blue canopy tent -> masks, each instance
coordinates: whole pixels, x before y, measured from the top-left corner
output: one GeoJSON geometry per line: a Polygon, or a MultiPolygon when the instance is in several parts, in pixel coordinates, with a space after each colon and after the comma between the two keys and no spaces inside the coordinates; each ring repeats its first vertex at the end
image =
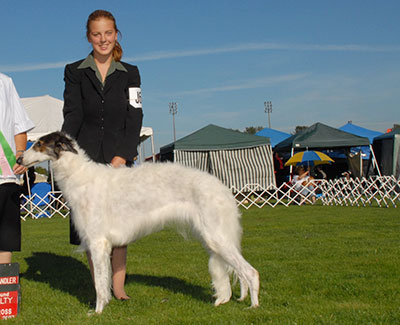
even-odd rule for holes
{"type": "Polygon", "coordinates": [[[373,142],[374,138],[383,134],[382,132],[375,131],[358,126],[352,123],[352,121],[349,121],[348,123],[339,128],[340,130],[356,135],[369,138],[371,145],[373,142]]]}
{"type": "Polygon", "coordinates": [[[290,134],[273,129],[269,128],[265,128],[261,130],[258,132],[254,134],[257,136],[261,136],[265,137],[270,138],[271,146],[272,147],[273,147],[278,143],[282,141],[291,136],[291,134],[290,134]]]}
{"type": "MultiPolygon", "coordinates": [[[[383,134],[384,133],[368,129],[355,125],[350,121],[338,129],[358,136],[369,138],[370,144],[372,144],[374,138],[383,134]]],[[[356,147],[352,148],[351,152],[355,153],[361,151],[363,155],[363,159],[369,159],[370,155],[370,147],[368,146],[363,146],[359,147],[356,147]]]]}
{"type": "Polygon", "coordinates": [[[347,121],[349,122],[338,129],[358,136],[359,136],[368,138],[370,142],[370,146],[362,146],[354,147],[350,149],[351,154],[355,156],[355,157],[361,153],[361,157],[359,158],[361,166],[367,167],[367,169],[363,172],[368,175],[368,164],[363,164],[362,161],[370,159],[371,151],[371,146],[375,137],[382,135],[383,133],[358,126],[352,123],[352,121],[347,121]]]}

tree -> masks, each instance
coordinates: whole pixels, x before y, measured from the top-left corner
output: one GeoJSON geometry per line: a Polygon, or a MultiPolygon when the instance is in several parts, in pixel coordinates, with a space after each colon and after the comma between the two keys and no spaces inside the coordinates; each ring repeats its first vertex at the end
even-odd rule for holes
{"type": "Polygon", "coordinates": [[[296,127],[294,131],[293,133],[292,131],[293,136],[295,134],[297,134],[303,131],[309,127],[307,126],[296,126],[296,127]]]}
{"type": "Polygon", "coordinates": [[[246,127],[244,131],[244,133],[253,134],[253,135],[258,132],[262,130],[263,129],[265,128],[261,126],[254,127],[252,126],[248,127],[246,127]]]}

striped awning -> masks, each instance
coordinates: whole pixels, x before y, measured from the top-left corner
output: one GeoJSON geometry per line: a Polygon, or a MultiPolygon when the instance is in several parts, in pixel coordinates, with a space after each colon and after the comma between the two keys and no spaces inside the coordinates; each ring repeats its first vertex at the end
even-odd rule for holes
{"type": "Polygon", "coordinates": [[[264,145],[249,148],[226,150],[195,151],[179,150],[174,150],[174,161],[182,164],[186,166],[193,167],[211,173],[223,182],[227,187],[239,190],[249,184],[257,184],[265,189],[276,187],[273,165],[272,150],[270,145],[264,145]]]}

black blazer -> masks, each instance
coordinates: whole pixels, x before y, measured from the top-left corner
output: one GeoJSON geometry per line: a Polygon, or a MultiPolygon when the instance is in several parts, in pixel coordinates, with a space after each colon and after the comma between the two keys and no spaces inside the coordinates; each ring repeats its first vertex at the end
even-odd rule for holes
{"type": "Polygon", "coordinates": [[[65,84],[63,113],[64,119],[62,130],[77,140],[78,144],[85,150],[89,157],[95,160],[100,156],[102,150],[106,162],[110,163],[114,156],[120,156],[131,162],[138,153],[137,148],[140,141],[140,131],[142,126],[143,114],[142,109],[133,107],[129,103],[129,87],[140,87],[141,82],[139,72],[136,66],[121,62],[128,72],[116,70],[107,77],[104,87],[91,68],[77,69],[83,60],[65,66],[65,74],[64,78],[65,84]]]}

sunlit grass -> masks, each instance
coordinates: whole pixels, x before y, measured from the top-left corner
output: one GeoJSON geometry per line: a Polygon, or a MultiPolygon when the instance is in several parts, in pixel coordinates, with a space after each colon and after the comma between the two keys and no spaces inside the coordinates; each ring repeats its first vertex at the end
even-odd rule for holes
{"type": "Polygon", "coordinates": [[[94,323],[143,324],[364,324],[395,324],[400,322],[400,305],[399,210],[394,208],[295,206],[257,209],[253,208],[243,212],[243,254],[252,265],[259,270],[261,279],[260,298],[261,307],[257,309],[246,309],[250,304],[249,298],[243,303],[236,302],[240,292],[238,285],[234,289],[234,299],[228,304],[215,308],[213,304],[207,255],[199,243],[192,240],[186,241],[175,232],[167,230],[150,236],[129,246],[126,289],[132,300],[121,303],[113,299],[101,315],[87,316],[87,312],[92,308],[95,297],[85,255],[74,251],[75,247],[69,244],[68,221],[60,218],[23,221],[23,251],[14,255],[14,262],[20,263],[22,300],[21,315],[8,323],[45,324],[90,324],[94,323]]]}

